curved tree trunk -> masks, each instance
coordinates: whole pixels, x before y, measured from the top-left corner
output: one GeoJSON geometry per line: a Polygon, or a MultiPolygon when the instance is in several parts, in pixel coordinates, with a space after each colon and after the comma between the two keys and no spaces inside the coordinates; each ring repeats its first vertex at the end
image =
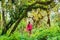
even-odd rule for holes
{"type": "Polygon", "coordinates": [[[23,14],[16,22],[12,30],[11,31],[9,36],[15,31],[18,26],[18,25],[22,19],[27,15],[25,14],[23,14]]]}

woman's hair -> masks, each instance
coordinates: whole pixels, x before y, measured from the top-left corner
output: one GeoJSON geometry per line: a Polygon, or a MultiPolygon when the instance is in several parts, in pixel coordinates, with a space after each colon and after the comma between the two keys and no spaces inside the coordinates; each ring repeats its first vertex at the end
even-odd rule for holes
{"type": "Polygon", "coordinates": [[[29,23],[30,25],[30,20],[29,23]]]}

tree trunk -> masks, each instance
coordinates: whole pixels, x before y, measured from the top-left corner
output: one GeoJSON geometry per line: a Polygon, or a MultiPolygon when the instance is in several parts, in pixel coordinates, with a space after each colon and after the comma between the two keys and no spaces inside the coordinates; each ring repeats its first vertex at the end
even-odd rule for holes
{"type": "Polygon", "coordinates": [[[4,30],[3,32],[5,32],[6,28],[5,29],[6,23],[5,17],[4,8],[2,11],[2,26],[4,30]]]}
{"type": "Polygon", "coordinates": [[[1,35],[6,34],[6,33],[10,27],[11,27],[14,22],[12,21],[11,21],[4,27],[6,28],[3,28],[1,35]]]}
{"type": "Polygon", "coordinates": [[[47,12],[47,16],[48,18],[47,23],[50,27],[50,15],[48,10],[47,12]]]}
{"type": "Polygon", "coordinates": [[[24,17],[26,15],[22,15],[16,22],[12,30],[11,31],[9,36],[14,32],[20,22],[24,17]]]}

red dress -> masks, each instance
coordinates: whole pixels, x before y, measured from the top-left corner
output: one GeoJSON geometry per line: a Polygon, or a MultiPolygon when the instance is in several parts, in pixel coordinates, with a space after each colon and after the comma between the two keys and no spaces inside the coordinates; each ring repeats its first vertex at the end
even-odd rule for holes
{"type": "Polygon", "coordinates": [[[31,31],[32,29],[32,24],[28,24],[27,27],[27,31],[31,31]]]}

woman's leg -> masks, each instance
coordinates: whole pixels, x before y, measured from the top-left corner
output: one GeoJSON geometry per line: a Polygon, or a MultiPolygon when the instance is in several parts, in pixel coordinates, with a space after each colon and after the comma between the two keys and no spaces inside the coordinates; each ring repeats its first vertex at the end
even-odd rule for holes
{"type": "Polygon", "coordinates": [[[31,34],[31,30],[29,30],[29,37],[31,34]]]}

